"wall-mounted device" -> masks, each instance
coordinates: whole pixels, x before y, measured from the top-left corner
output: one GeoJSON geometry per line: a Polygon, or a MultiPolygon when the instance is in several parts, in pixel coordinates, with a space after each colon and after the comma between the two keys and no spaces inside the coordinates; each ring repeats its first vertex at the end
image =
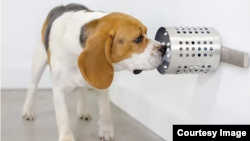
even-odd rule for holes
{"type": "Polygon", "coordinates": [[[167,47],[165,55],[162,64],[156,69],[162,74],[200,74],[213,73],[219,66],[220,62],[224,62],[248,69],[249,64],[249,60],[248,53],[243,52],[236,50],[228,48],[222,46],[219,34],[218,33],[215,28],[209,27],[202,27],[204,28],[196,27],[160,27],[156,33],[155,40],[160,42],[167,47]]]}

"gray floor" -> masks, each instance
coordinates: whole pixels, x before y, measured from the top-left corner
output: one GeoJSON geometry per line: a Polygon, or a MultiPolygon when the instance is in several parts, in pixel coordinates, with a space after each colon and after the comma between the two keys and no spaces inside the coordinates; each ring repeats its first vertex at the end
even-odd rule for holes
{"type": "MultiPolygon", "coordinates": [[[[57,130],[51,90],[41,90],[37,92],[35,112],[35,120],[31,122],[32,121],[26,121],[22,119],[22,108],[26,93],[26,90],[1,90],[1,135],[2,141],[58,141],[58,135],[57,130]]],[[[92,117],[92,121],[85,121],[77,119],[76,110],[76,105],[75,94],[69,95],[67,100],[68,108],[70,115],[72,130],[76,141],[99,141],[97,124],[98,118],[98,109],[94,94],[90,91],[91,92],[87,95],[88,101],[87,105],[90,113],[92,117]]],[[[113,118],[115,133],[115,141],[164,141],[138,122],[112,104],[111,109],[113,118]]]]}

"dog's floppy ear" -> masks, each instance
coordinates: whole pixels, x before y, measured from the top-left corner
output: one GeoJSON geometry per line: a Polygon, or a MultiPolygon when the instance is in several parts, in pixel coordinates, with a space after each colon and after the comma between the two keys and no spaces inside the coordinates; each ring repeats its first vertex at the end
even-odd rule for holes
{"type": "Polygon", "coordinates": [[[114,69],[112,64],[111,55],[111,48],[113,40],[113,37],[114,36],[98,32],[100,33],[95,33],[89,37],[87,41],[84,49],[80,55],[78,59],[78,66],[83,77],[90,85],[98,89],[104,89],[108,88],[111,84],[113,80],[114,73],[114,69]]]}

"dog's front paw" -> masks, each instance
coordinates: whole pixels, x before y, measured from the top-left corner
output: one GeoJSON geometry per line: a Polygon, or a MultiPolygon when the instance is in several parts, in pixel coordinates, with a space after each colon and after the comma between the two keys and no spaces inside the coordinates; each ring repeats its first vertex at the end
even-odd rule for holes
{"type": "Polygon", "coordinates": [[[79,119],[82,119],[83,121],[83,119],[87,121],[90,121],[92,118],[90,114],[84,114],[81,116],[79,116],[79,119]]]}
{"type": "Polygon", "coordinates": [[[85,111],[86,112],[78,112],[80,111],[77,112],[78,114],[79,119],[89,121],[92,119],[91,114],[90,116],[89,112],[85,111]]]}
{"type": "Polygon", "coordinates": [[[102,141],[113,141],[114,139],[114,134],[113,123],[111,122],[100,122],[99,120],[99,136],[101,140],[102,141]]]}
{"type": "Polygon", "coordinates": [[[60,141],[75,141],[74,138],[73,134],[71,133],[67,133],[69,134],[64,134],[60,135],[59,140],[60,141]]]}
{"type": "Polygon", "coordinates": [[[31,120],[30,121],[34,120],[34,118],[33,109],[27,106],[24,106],[23,111],[23,118],[27,120],[31,120]]]}

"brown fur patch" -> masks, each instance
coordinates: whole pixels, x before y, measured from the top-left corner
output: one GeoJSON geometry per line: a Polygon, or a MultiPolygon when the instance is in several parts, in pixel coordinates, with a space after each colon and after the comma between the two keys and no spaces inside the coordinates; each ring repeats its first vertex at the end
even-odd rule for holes
{"type": "Polygon", "coordinates": [[[80,55],[78,59],[78,65],[81,73],[84,78],[88,83],[96,88],[101,89],[105,89],[111,85],[113,79],[114,73],[114,69],[112,66],[110,55],[110,50],[112,42],[112,38],[104,34],[97,32],[91,36],[88,40],[86,44],[86,48],[84,50],[80,55]]]}
{"type": "Polygon", "coordinates": [[[48,61],[49,67],[50,65],[50,69],[51,71],[50,58],[50,49],[48,47],[47,53],[48,61]]]}
{"type": "MultiPolygon", "coordinates": [[[[43,25],[42,30],[42,34],[41,32],[42,36],[41,34],[42,38],[42,41],[45,46],[45,34],[47,27],[49,19],[48,17],[49,17],[48,15],[43,25]]],[[[49,45],[47,50],[46,54],[47,52],[47,56],[48,60],[47,58],[48,62],[49,66],[50,66],[50,70],[51,70],[50,59],[50,52],[49,45]]]]}
{"type": "Polygon", "coordinates": [[[42,41],[44,45],[45,43],[45,34],[47,27],[49,19],[48,17],[49,17],[48,15],[43,25],[41,35],[42,33],[42,41]]]}

